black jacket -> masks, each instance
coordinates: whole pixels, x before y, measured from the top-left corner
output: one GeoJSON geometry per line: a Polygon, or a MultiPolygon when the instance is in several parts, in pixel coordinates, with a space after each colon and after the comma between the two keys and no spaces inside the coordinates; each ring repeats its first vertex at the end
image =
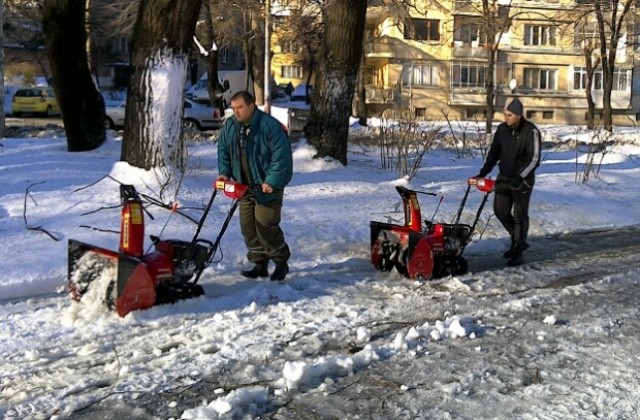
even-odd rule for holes
{"type": "Polygon", "coordinates": [[[483,166],[479,174],[482,178],[487,176],[499,161],[499,170],[498,179],[508,179],[518,176],[522,177],[530,187],[535,183],[534,171],[540,165],[541,145],[541,138],[539,129],[532,123],[522,118],[516,127],[510,127],[504,122],[498,126],[483,166]]]}

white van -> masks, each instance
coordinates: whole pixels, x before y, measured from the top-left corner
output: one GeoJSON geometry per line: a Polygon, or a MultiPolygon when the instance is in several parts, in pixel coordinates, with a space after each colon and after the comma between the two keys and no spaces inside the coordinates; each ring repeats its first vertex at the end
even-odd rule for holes
{"type": "MultiPolygon", "coordinates": [[[[247,90],[252,94],[254,94],[253,82],[249,76],[248,89],[247,86],[247,70],[229,70],[227,71],[219,71],[218,73],[220,86],[223,86],[223,97],[225,109],[229,104],[232,96],[239,91],[243,90],[247,90]]],[[[207,88],[208,80],[208,74],[204,73],[201,77],[192,94],[192,100],[199,102],[210,102],[209,93],[207,88]]]]}

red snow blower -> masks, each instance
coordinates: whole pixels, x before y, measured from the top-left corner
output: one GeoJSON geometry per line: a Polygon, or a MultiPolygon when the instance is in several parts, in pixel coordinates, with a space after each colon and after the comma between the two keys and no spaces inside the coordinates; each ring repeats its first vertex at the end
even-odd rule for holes
{"type": "Polygon", "coordinates": [[[490,194],[494,189],[495,181],[485,178],[468,178],[467,188],[452,224],[436,223],[425,220],[423,225],[417,194],[436,196],[438,194],[410,190],[401,186],[395,186],[402,199],[406,224],[402,225],[370,221],[371,237],[371,259],[374,267],[381,271],[390,271],[394,268],[403,275],[411,279],[425,279],[439,278],[449,275],[460,275],[468,272],[468,263],[462,256],[464,249],[469,242],[490,194]],[[459,223],[464,208],[472,186],[484,193],[481,203],[472,225],[459,223]]]}
{"type": "Polygon", "coordinates": [[[132,185],[120,185],[120,192],[122,207],[119,251],[109,250],[70,239],[68,246],[68,288],[71,296],[76,302],[88,298],[100,301],[123,317],[131,311],[203,295],[205,291],[197,283],[203,271],[211,262],[219,247],[221,239],[242,197],[251,191],[248,186],[227,180],[215,182],[213,193],[203,212],[191,241],[166,240],[150,235],[154,250],[144,255],[144,209],[139,195],[132,185]],[[219,190],[234,200],[215,242],[197,238],[219,190]]]}

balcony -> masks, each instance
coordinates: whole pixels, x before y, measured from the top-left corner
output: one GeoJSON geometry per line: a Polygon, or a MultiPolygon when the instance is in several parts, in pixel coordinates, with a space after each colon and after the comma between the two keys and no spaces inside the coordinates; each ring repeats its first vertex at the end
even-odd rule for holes
{"type": "Polygon", "coordinates": [[[486,90],[483,88],[452,88],[450,92],[449,105],[473,106],[480,107],[486,105],[486,90]]]}
{"type": "Polygon", "coordinates": [[[395,96],[394,89],[388,88],[382,88],[371,86],[365,86],[365,97],[366,103],[376,103],[380,104],[389,103],[393,102],[395,96]]]}
{"type": "Polygon", "coordinates": [[[487,50],[482,46],[481,46],[476,43],[463,43],[460,41],[454,41],[453,46],[453,56],[456,58],[487,58],[487,50]]]}
{"type": "Polygon", "coordinates": [[[380,38],[370,38],[364,45],[364,49],[365,57],[370,58],[396,58],[396,44],[400,41],[395,39],[386,37],[380,38]]]}
{"type": "Polygon", "coordinates": [[[453,13],[459,15],[482,15],[482,6],[479,2],[472,0],[455,0],[453,13]]]}

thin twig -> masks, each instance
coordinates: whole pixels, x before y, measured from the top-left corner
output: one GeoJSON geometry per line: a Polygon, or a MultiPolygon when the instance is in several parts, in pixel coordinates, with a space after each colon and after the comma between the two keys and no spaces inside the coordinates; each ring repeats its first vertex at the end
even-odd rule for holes
{"type": "Polygon", "coordinates": [[[109,206],[101,207],[97,209],[86,212],[81,214],[81,216],[84,216],[96,213],[103,210],[109,210],[122,207],[119,205],[112,205],[114,206],[109,206]]]}
{"type": "Polygon", "coordinates": [[[85,225],[81,225],[78,227],[85,228],[101,232],[105,232],[110,233],[120,234],[120,231],[113,231],[115,230],[97,228],[92,226],[85,225]]]}
{"type": "Polygon", "coordinates": [[[34,227],[29,225],[26,214],[27,204],[27,200],[28,196],[34,203],[37,207],[37,203],[34,198],[30,195],[29,189],[34,186],[45,182],[40,182],[29,185],[25,192],[23,210],[23,217],[25,225],[28,230],[32,230],[41,232],[45,234],[55,241],[61,240],[40,226],[34,227]]]}
{"type": "Polygon", "coordinates": [[[95,185],[101,181],[106,178],[108,178],[122,185],[123,183],[109,175],[105,175],[92,183],[89,184],[79,188],[71,192],[74,193],[83,190],[95,185]]]}

